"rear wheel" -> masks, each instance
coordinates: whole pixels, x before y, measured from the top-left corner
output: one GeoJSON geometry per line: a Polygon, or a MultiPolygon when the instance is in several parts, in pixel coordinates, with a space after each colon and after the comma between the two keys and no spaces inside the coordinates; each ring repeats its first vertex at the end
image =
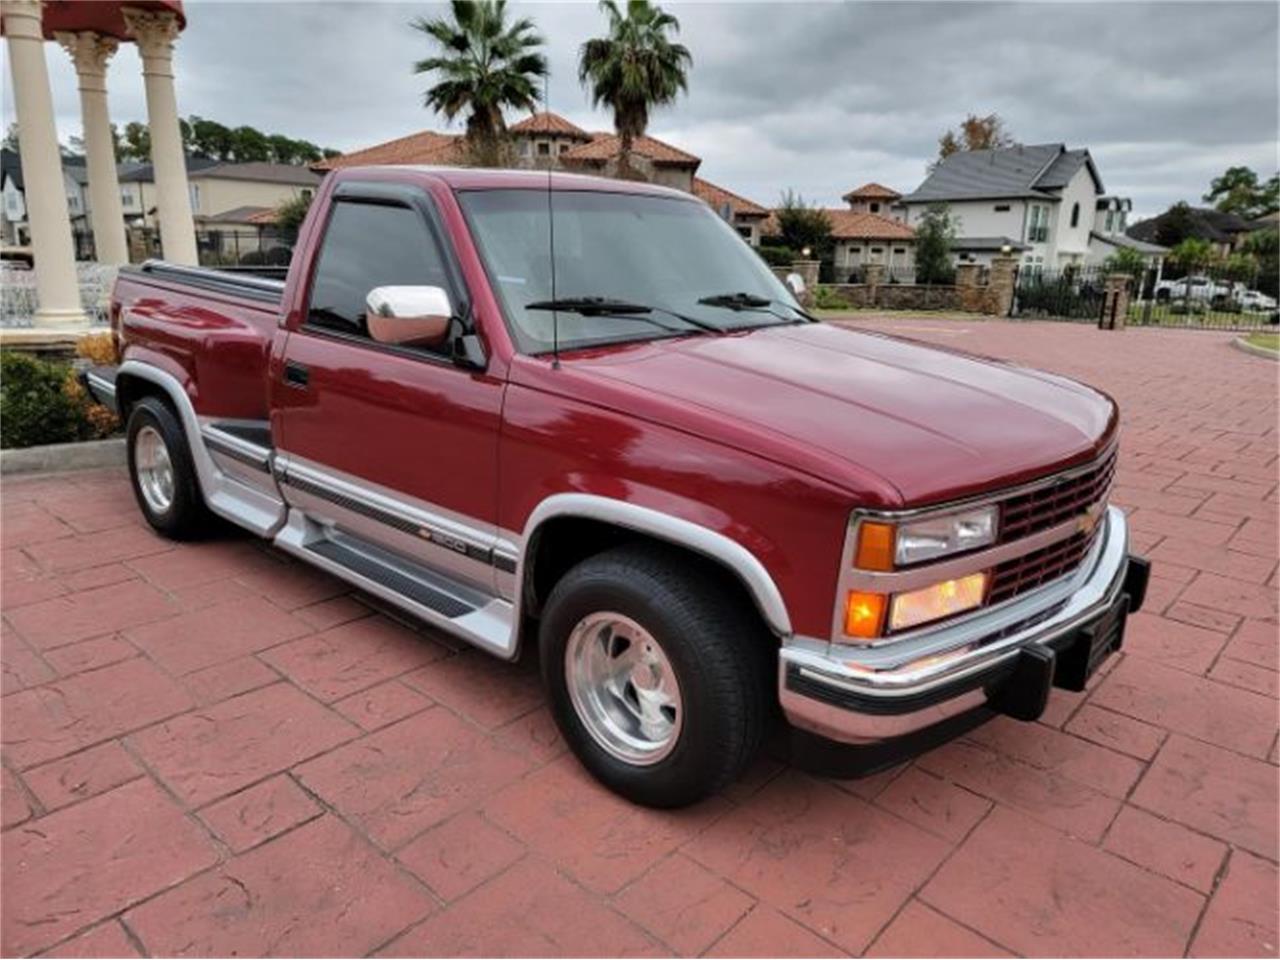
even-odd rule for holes
{"type": "Polygon", "coordinates": [[[128,466],[136,500],[149,524],[159,532],[172,539],[190,539],[207,531],[211,517],[204,503],[185,434],[176,416],[168,405],[156,397],[144,397],[133,406],[128,420],[127,435],[128,466]]]}
{"type": "Polygon", "coordinates": [[[658,807],[682,807],[719,790],[740,773],[758,748],[769,712],[771,638],[751,608],[745,608],[735,590],[697,560],[661,547],[627,546],[587,559],[561,578],[547,602],[540,628],[541,668],[557,724],[579,760],[609,788],[635,802],[658,807]]]}

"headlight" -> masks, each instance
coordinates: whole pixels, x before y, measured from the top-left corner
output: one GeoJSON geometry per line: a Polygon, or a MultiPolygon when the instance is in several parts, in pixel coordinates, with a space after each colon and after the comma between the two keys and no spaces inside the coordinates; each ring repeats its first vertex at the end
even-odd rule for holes
{"type": "Polygon", "coordinates": [[[897,565],[907,565],[934,558],[967,551],[994,543],[996,535],[997,511],[995,505],[906,523],[899,526],[897,532],[895,558],[897,565]]]}
{"type": "Polygon", "coordinates": [[[859,537],[855,558],[856,565],[864,569],[885,571],[963,552],[993,544],[996,538],[998,507],[988,506],[904,522],[896,525],[875,521],[863,521],[859,527],[859,537]]]}

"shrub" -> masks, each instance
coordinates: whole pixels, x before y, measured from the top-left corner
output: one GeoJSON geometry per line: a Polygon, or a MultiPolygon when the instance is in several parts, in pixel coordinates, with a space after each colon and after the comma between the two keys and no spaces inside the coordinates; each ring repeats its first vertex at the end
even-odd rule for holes
{"type": "Polygon", "coordinates": [[[114,338],[110,333],[100,333],[82,337],[78,342],[76,348],[77,355],[88,360],[96,366],[107,366],[116,365],[120,362],[114,338]]]}
{"type": "Polygon", "coordinates": [[[814,289],[814,304],[816,308],[830,310],[847,310],[852,308],[852,304],[837,291],[830,287],[818,285],[814,289]]]}
{"type": "Polygon", "coordinates": [[[265,252],[259,249],[255,249],[246,252],[242,254],[239,261],[240,265],[249,266],[259,266],[267,264],[265,252]]]}
{"type": "Polygon", "coordinates": [[[784,246],[763,245],[757,248],[757,252],[765,262],[771,266],[784,267],[789,267],[798,257],[791,248],[784,246]]]}
{"type": "Polygon", "coordinates": [[[0,447],[11,448],[93,439],[108,435],[118,428],[118,420],[109,410],[93,402],[68,365],[39,359],[26,354],[7,351],[0,354],[0,447]]]}

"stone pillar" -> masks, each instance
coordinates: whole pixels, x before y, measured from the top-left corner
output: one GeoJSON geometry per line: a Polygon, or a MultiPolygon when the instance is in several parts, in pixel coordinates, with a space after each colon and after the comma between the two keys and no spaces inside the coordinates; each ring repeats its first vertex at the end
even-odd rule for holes
{"type": "Polygon", "coordinates": [[[19,128],[19,150],[25,188],[24,192],[34,257],[38,304],[34,317],[34,326],[76,329],[86,327],[88,320],[81,306],[70,223],[46,60],[39,0],[4,0],[0,8],[10,63],[16,116],[19,128]]]}
{"type": "Polygon", "coordinates": [[[1126,324],[1132,278],[1127,273],[1108,273],[1105,278],[1104,287],[1103,313],[1099,325],[1100,329],[1124,330],[1126,324]]]}
{"type": "Polygon", "coordinates": [[[89,186],[89,200],[97,260],[102,263],[121,264],[128,262],[119,185],[110,126],[106,84],[107,63],[119,45],[115,39],[87,31],[75,33],[58,33],[55,38],[70,54],[77,71],[81,101],[83,130],[89,186]]]}
{"type": "Polygon", "coordinates": [[[179,21],[173,13],[152,12],[126,7],[122,12],[129,32],[134,37],[142,60],[162,248],[165,259],[179,264],[196,265],[198,260],[185,160],[178,118],[172,61],[173,43],[179,33],[179,21]]]}
{"type": "Polygon", "coordinates": [[[955,286],[963,288],[977,287],[981,266],[975,262],[959,262],[955,268],[955,286]]]}
{"type": "Polygon", "coordinates": [[[993,258],[989,276],[989,296],[988,309],[991,314],[1000,317],[1007,317],[1012,310],[1017,260],[1013,257],[1001,255],[993,258]]]}
{"type": "Polygon", "coordinates": [[[863,266],[864,282],[867,287],[867,306],[873,307],[878,305],[879,291],[880,286],[883,285],[886,271],[885,265],[878,263],[868,263],[863,266]]]}
{"type": "Polygon", "coordinates": [[[790,272],[798,273],[804,282],[805,288],[802,304],[807,306],[812,304],[815,296],[815,289],[818,283],[820,262],[816,260],[797,260],[792,263],[790,272]]]}

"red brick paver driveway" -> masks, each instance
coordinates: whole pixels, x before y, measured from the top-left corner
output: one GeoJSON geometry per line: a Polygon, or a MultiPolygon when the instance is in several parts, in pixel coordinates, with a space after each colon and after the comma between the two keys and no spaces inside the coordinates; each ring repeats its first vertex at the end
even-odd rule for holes
{"type": "Polygon", "coordinates": [[[178,547],[143,529],[120,471],[5,481],[3,495],[3,953],[67,955],[207,954],[554,955],[1275,955],[1277,948],[1277,365],[1230,349],[1226,336],[1172,331],[1099,332],[1083,326],[919,319],[884,323],[894,332],[1039,365],[1096,383],[1122,401],[1127,426],[1116,500],[1130,510],[1138,545],[1157,562],[1147,609],[1133,619],[1125,652],[1084,696],[1058,694],[1042,723],[995,722],[894,772],[847,784],[813,779],[768,756],[724,796],[679,814],[637,810],[595,787],[563,751],[529,666],[507,666],[391,622],[334,582],[241,537],[178,547]]]}

